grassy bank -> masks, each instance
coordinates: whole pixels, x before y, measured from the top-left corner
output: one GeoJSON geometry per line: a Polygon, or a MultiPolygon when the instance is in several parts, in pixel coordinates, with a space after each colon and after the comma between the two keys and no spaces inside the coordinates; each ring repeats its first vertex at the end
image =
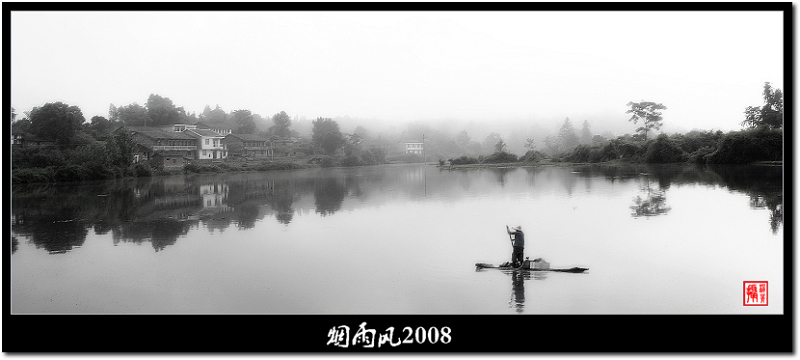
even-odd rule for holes
{"type": "MultiPolygon", "coordinates": [[[[555,162],[548,159],[543,161],[535,163],[523,163],[519,162],[515,163],[478,164],[456,165],[438,165],[437,167],[444,169],[451,170],[479,169],[486,168],[494,169],[511,168],[542,167],[548,166],[551,167],[565,167],[579,165],[637,165],[648,164],[643,162],[637,162],[617,160],[612,160],[600,162],[555,162]]],[[[772,166],[783,166],[783,161],[761,161],[750,163],[749,165],[772,166]]],[[[689,163],[685,162],[672,163],[676,164],[689,163]]]]}
{"type": "Polygon", "coordinates": [[[267,171],[290,170],[320,167],[317,165],[296,161],[262,162],[257,163],[249,162],[224,162],[206,164],[200,163],[192,163],[185,165],[181,170],[173,170],[173,174],[205,173],[240,172],[255,171],[267,171]]]}
{"type": "Polygon", "coordinates": [[[147,161],[131,165],[125,168],[94,163],[82,164],[49,165],[44,167],[16,168],[12,167],[12,184],[86,181],[174,175],[235,172],[251,172],[270,171],[291,170],[320,167],[320,165],[305,163],[298,161],[282,161],[280,162],[226,162],[204,163],[191,163],[179,168],[154,168],[147,161]]]}
{"type": "MultiPolygon", "coordinates": [[[[248,161],[226,160],[212,162],[204,161],[195,161],[181,167],[165,168],[156,167],[148,162],[140,162],[132,165],[122,166],[85,157],[70,159],[68,152],[67,156],[55,149],[34,149],[19,153],[17,162],[12,161],[12,184],[67,182],[103,180],[113,179],[178,175],[238,172],[254,172],[279,171],[318,168],[348,167],[378,165],[355,161],[350,157],[335,157],[331,156],[296,158],[287,158],[276,161],[248,161]],[[40,159],[36,161],[22,160],[32,156],[40,159]]],[[[397,161],[386,162],[386,164],[397,163],[397,161]]]]}

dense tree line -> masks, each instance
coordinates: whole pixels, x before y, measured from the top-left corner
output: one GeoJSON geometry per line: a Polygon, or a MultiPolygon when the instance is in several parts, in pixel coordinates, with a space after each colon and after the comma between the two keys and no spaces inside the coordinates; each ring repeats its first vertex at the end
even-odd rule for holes
{"type": "MultiPolygon", "coordinates": [[[[487,156],[470,157],[465,155],[449,159],[452,165],[511,163],[537,163],[547,159],[556,162],[596,163],[612,161],[655,163],[679,163],[683,162],[705,164],[744,164],[762,161],[783,161],[783,130],[765,127],[741,130],[725,134],[720,131],[694,131],[684,134],[660,134],[655,139],[641,141],[629,135],[623,136],[591,145],[580,144],[571,151],[552,156],[540,151],[530,150],[520,157],[504,151],[499,151],[487,156]]],[[[444,160],[439,161],[444,164],[444,160]]]]}
{"type": "Polygon", "coordinates": [[[744,164],[762,161],[783,161],[783,96],[780,89],[774,89],[768,81],[763,88],[764,105],[746,107],[745,119],[741,124],[745,129],[728,133],[694,130],[685,134],[660,134],[653,139],[648,138],[650,132],[660,129],[663,123],[662,111],[668,108],[662,104],[650,101],[630,102],[627,113],[632,115],[629,121],[642,124],[633,135],[627,134],[613,139],[598,135],[592,136],[588,121],[584,121],[580,137],[576,133],[570,121],[567,117],[556,136],[549,136],[544,140],[545,152],[534,151],[533,140],[529,138],[525,147],[531,149],[522,157],[507,153],[504,148],[496,148],[494,153],[488,156],[463,156],[450,158],[450,163],[455,165],[526,162],[538,162],[547,158],[557,162],[570,162],[593,163],[612,161],[655,163],[672,163],[685,162],[705,164],[744,164]]]}
{"type": "Polygon", "coordinates": [[[129,131],[119,131],[104,141],[96,141],[89,144],[72,147],[22,148],[12,150],[12,182],[16,183],[93,180],[148,176],[153,174],[152,168],[144,163],[133,164],[134,142],[129,131]]]}
{"type": "MultiPolygon", "coordinates": [[[[383,164],[390,161],[419,162],[437,158],[443,165],[448,158],[451,164],[534,163],[547,159],[558,162],[591,162],[620,161],[657,163],[684,162],[717,164],[783,160],[783,93],[766,82],[763,89],[764,105],[746,107],[741,130],[724,134],[720,131],[694,131],[684,134],[660,134],[654,138],[649,135],[662,127],[664,105],[653,101],[628,102],[630,121],[640,125],[634,134],[619,136],[593,134],[588,120],[584,120],[580,132],[576,131],[570,119],[566,118],[556,135],[546,136],[538,149],[533,137],[524,141],[525,154],[519,156],[509,151],[509,143],[498,133],[493,132],[482,139],[473,139],[465,129],[452,136],[423,123],[412,123],[397,137],[391,136],[389,143],[400,144],[403,140],[424,139],[425,157],[415,154],[389,154],[380,147],[367,145],[368,141],[382,140],[381,136],[373,137],[365,127],[357,126],[352,133],[343,132],[336,120],[320,117],[312,122],[310,138],[299,145],[303,154],[316,156],[321,166],[353,166],[383,164]]],[[[293,127],[293,119],[283,111],[266,118],[243,108],[228,113],[218,106],[212,109],[208,104],[200,114],[189,113],[166,97],[151,93],[144,106],[134,103],[123,106],[110,105],[108,117],[94,116],[87,123],[80,108],[59,102],[49,103],[24,112],[25,117],[18,119],[17,111],[12,108],[12,133],[27,133],[54,142],[55,146],[46,148],[16,149],[12,152],[13,181],[20,182],[104,179],[128,176],[149,176],[155,172],[145,163],[132,164],[134,146],[130,132],[115,130],[122,126],[162,126],[178,123],[224,125],[241,134],[258,134],[270,140],[302,137],[293,127]]],[[[198,172],[231,170],[215,166],[194,165],[184,170],[198,172]]],[[[285,168],[266,164],[262,169],[285,168]]]]}

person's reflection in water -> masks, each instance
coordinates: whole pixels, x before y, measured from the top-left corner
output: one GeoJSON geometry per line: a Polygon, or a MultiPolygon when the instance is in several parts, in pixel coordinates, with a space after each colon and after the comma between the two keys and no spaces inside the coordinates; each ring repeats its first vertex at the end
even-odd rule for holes
{"type": "Polygon", "coordinates": [[[509,302],[509,308],[514,308],[518,314],[524,311],[525,300],[524,285],[524,278],[525,274],[521,271],[514,271],[511,273],[512,281],[512,294],[511,299],[509,302]]]}
{"type": "Polygon", "coordinates": [[[510,275],[512,279],[512,291],[509,303],[509,308],[515,309],[516,312],[520,314],[524,312],[525,302],[525,291],[524,282],[531,279],[538,280],[543,280],[547,278],[546,273],[541,271],[519,270],[512,270],[505,273],[510,275]]]}

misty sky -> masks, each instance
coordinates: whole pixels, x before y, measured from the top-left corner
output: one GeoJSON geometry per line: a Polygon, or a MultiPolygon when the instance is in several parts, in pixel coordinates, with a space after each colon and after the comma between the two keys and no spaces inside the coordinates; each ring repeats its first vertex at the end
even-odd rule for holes
{"type": "Polygon", "coordinates": [[[764,81],[783,90],[783,20],[781,12],[676,12],[149,12],[11,12],[11,104],[19,113],[55,100],[80,107],[87,121],[94,115],[107,116],[109,105],[145,104],[151,92],[169,98],[188,112],[201,113],[206,105],[218,105],[228,112],[243,108],[266,117],[281,111],[305,118],[350,116],[380,122],[450,119],[485,122],[513,120],[557,126],[568,116],[577,129],[587,119],[598,134],[608,122],[622,128],[612,130],[634,133],[635,125],[627,121],[628,101],[653,101],[665,104],[663,131],[686,131],[693,129],[738,130],[746,106],[761,105],[764,81]]]}

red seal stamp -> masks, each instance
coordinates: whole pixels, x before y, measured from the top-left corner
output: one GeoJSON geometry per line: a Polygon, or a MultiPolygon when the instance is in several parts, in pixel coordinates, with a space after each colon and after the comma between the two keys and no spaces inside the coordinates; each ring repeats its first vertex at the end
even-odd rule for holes
{"type": "Polygon", "coordinates": [[[744,297],[743,306],[768,306],[768,281],[744,281],[743,289],[744,297]]]}

